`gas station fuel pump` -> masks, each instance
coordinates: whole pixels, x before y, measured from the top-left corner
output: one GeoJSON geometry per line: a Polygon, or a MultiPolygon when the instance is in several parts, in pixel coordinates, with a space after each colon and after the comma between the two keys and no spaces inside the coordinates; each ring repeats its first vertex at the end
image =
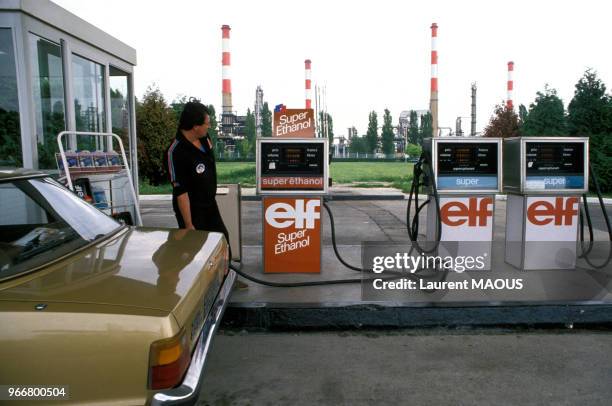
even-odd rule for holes
{"type": "Polygon", "coordinates": [[[588,137],[516,137],[504,139],[504,190],[507,194],[506,231],[506,262],[521,270],[564,269],[574,269],[576,263],[580,199],[580,195],[588,191],[589,177],[589,150],[588,137]]]}
{"type": "Polygon", "coordinates": [[[485,262],[484,270],[490,270],[495,203],[495,194],[499,192],[501,187],[501,169],[502,165],[501,138],[491,138],[435,137],[423,140],[424,154],[428,157],[431,167],[428,173],[433,174],[434,179],[429,179],[428,184],[429,203],[427,207],[427,241],[454,242],[441,245],[444,251],[456,244],[456,251],[453,255],[484,256],[485,262]],[[435,197],[430,182],[435,182],[439,203],[439,210],[431,203],[435,197]],[[436,226],[440,221],[440,227],[436,226]]]}
{"type": "Polygon", "coordinates": [[[321,269],[321,254],[322,234],[321,217],[322,196],[328,194],[328,140],[323,138],[288,138],[272,137],[270,138],[258,138],[256,142],[256,170],[257,194],[262,196],[263,238],[263,260],[265,273],[319,273],[321,269]]]}

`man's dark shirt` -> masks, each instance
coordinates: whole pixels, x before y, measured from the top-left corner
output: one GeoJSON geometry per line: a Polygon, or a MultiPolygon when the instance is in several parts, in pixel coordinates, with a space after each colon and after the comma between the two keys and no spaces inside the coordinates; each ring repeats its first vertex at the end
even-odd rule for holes
{"type": "Polygon", "coordinates": [[[173,187],[173,207],[178,210],[177,197],[183,194],[188,193],[192,217],[197,217],[197,213],[204,211],[216,205],[215,198],[217,185],[216,168],[214,155],[208,135],[201,139],[202,149],[197,148],[183,136],[180,132],[168,149],[166,155],[166,161],[171,183],[173,187]]]}

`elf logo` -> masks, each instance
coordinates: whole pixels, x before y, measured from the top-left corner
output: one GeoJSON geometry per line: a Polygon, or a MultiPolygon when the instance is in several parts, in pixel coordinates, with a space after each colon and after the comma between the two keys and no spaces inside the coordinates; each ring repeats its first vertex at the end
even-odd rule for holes
{"type": "Polygon", "coordinates": [[[573,225],[573,219],[578,213],[578,207],[579,199],[576,197],[565,198],[561,197],[556,197],[554,203],[547,201],[536,201],[530,204],[527,210],[527,217],[530,223],[539,226],[547,225],[553,222],[555,226],[569,226],[573,225]]]}
{"type": "Polygon", "coordinates": [[[471,197],[468,201],[468,206],[460,201],[451,201],[443,205],[440,210],[441,218],[443,224],[454,227],[461,226],[467,223],[467,227],[486,227],[488,224],[488,220],[493,214],[492,209],[493,201],[491,197],[481,198],[471,197]]]}
{"type": "Polygon", "coordinates": [[[315,221],[320,219],[320,199],[315,199],[309,200],[295,199],[295,208],[290,204],[281,202],[270,205],[265,212],[265,218],[267,223],[273,227],[278,228],[286,228],[294,225],[296,229],[316,229],[315,221]]]}

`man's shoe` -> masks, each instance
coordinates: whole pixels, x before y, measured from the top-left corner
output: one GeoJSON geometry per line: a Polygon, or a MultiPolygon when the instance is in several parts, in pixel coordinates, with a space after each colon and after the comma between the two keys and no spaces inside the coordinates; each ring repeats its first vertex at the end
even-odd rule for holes
{"type": "Polygon", "coordinates": [[[236,280],[233,289],[236,290],[243,290],[248,289],[249,285],[239,280],[236,280]]]}

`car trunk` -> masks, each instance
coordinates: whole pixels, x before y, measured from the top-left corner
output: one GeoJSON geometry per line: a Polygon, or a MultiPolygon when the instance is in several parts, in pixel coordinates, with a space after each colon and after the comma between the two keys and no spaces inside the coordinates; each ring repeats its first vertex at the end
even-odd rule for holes
{"type": "Polygon", "coordinates": [[[224,253],[221,234],[182,230],[165,230],[141,228],[131,228],[120,232],[111,238],[78,252],[44,269],[3,283],[0,287],[0,301],[28,302],[50,306],[54,304],[74,304],[74,311],[86,313],[88,306],[103,306],[106,311],[122,314],[143,313],[147,309],[163,314],[172,314],[180,328],[184,328],[193,341],[196,330],[200,327],[223,279],[224,253]]]}

